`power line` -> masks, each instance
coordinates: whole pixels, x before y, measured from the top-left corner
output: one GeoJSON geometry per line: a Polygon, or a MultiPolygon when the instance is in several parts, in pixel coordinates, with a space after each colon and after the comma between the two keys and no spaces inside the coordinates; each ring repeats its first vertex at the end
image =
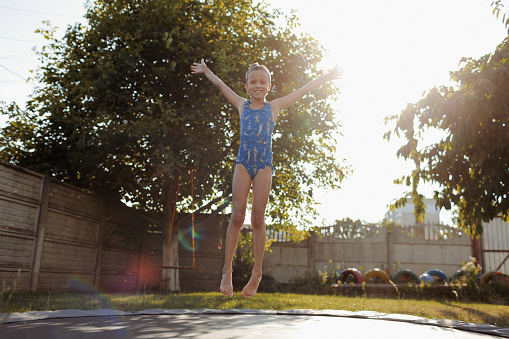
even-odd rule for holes
{"type": "Polygon", "coordinates": [[[31,83],[35,86],[36,85],[33,80],[24,78],[24,77],[20,75],[8,68],[2,65],[0,65],[1,68],[3,68],[9,72],[13,74],[26,82],[30,82],[31,83]]]}
{"type": "Polygon", "coordinates": [[[0,81],[0,83],[13,83],[23,81],[21,80],[7,80],[3,81],[0,81]]]}
{"type": "Polygon", "coordinates": [[[21,9],[4,6],[0,6],[0,8],[1,8],[18,11],[25,12],[35,13],[40,14],[48,15],[65,17],[74,18],[80,18],[78,17],[69,15],[53,13],[37,11],[21,9]]]}
{"type": "Polygon", "coordinates": [[[4,68],[4,69],[20,78],[26,81],[26,79],[20,75],[6,67],[2,65],[0,65],[0,67],[4,68]]]}
{"type": "Polygon", "coordinates": [[[19,39],[4,37],[0,36],[0,39],[10,40],[12,41],[23,42],[36,43],[40,44],[45,43],[44,41],[40,41],[28,40],[19,39]]]}
{"type": "Polygon", "coordinates": [[[32,64],[37,63],[36,59],[35,58],[27,59],[16,58],[2,57],[0,55],[0,61],[14,61],[19,62],[15,64],[17,65],[24,64],[32,64]]]}
{"type": "Polygon", "coordinates": [[[32,53],[19,53],[21,54],[16,54],[0,55],[0,59],[8,59],[17,60],[18,58],[25,57],[32,57],[35,55],[32,53]],[[16,58],[17,59],[12,59],[12,58],[16,58]]]}

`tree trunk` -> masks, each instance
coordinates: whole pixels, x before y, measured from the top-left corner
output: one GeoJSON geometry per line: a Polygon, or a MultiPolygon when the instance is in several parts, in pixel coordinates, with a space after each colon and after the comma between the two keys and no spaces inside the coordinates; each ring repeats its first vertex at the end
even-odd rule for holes
{"type": "MultiPolygon", "coordinates": [[[[180,291],[179,276],[179,269],[174,269],[162,268],[162,277],[161,290],[166,291],[171,291],[173,292],[180,291]]],[[[178,241],[172,241],[169,246],[168,253],[167,266],[178,266],[178,241]]],[[[164,244],[164,252],[166,252],[166,248],[167,244],[164,244]]]]}
{"type": "MultiPolygon", "coordinates": [[[[163,265],[168,266],[178,266],[178,242],[176,225],[175,224],[170,238],[172,218],[174,208],[177,198],[176,193],[177,195],[178,182],[176,181],[169,185],[167,201],[165,211],[165,219],[163,243],[163,265]],[[169,246],[167,245],[169,240],[169,246]]],[[[162,274],[161,291],[180,291],[179,277],[179,273],[178,269],[174,269],[162,268],[162,274]]]]}

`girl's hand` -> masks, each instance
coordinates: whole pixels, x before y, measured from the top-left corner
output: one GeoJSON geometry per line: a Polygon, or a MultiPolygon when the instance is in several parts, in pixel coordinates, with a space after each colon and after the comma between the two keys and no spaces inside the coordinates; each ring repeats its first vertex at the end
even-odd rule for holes
{"type": "Polygon", "coordinates": [[[330,71],[327,75],[327,77],[331,80],[336,80],[341,78],[343,74],[343,72],[341,68],[337,68],[339,67],[336,65],[333,70],[330,71]]]}
{"type": "Polygon", "coordinates": [[[206,63],[205,65],[204,59],[201,59],[201,63],[193,63],[193,65],[191,67],[191,74],[195,74],[204,73],[207,68],[206,63]]]}

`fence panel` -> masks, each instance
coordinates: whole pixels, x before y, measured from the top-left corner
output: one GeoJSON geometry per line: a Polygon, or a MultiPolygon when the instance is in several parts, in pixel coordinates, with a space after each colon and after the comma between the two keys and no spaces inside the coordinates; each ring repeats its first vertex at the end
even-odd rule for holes
{"type": "MultiPolygon", "coordinates": [[[[112,290],[135,290],[138,286],[139,281],[142,245],[140,246],[143,236],[139,236],[146,225],[140,218],[136,219],[127,207],[121,208],[110,206],[108,213],[101,213],[105,206],[103,198],[75,187],[27,170],[0,160],[0,282],[5,282],[6,287],[12,287],[16,281],[17,291],[38,291],[92,288],[94,284],[112,290]],[[123,231],[131,231],[137,229],[138,233],[126,247],[122,239],[123,231]],[[107,218],[109,230],[100,232],[101,225],[107,225],[107,218]]],[[[143,273],[151,278],[151,287],[157,287],[161,279],[161,264],[157,264],[159,275],[153,265],[147,262],[150,269],[144,269],[143,273]]]]}
{"type": "Polygon", "coordinates": [[[509,274],[509,223],[503,221],[501,217],[497,217],[488,223],[483,223],[483,234],[482,238],[483,258],[483,265],[484,272],[496,271],[509,274]]]}
{"type": "Polygon", "coordinates": [[[364,272],[373,268],[386,269],[391,275],[397,268],[406,268],[420,274],[429,269],[442,269],[448,276],[461,267],[463,260],[467,260],[471,254],[471,242],[468,236],[454,228],[445,225],[429,224],[407,227],[394,227],[391,232],[388,228],[377,225],[360,225],[353,223],[349,225],[338,225],[321,228],[306,241],[296,244],[286,241],[277,241],[286,237],[278,233],[268,232],[268,238],[275,241],[271,246],[271,253],[266,253],[264,261],[264,273],[270,274],[277,280],[284,283],[289,282],[292,277],[303,277],[306,271],[332,271],[350,268],[361,268],[364,272]]]}
{"type": "MultiPolygon", "coordinates": [[[[0,284],[3,280],[9,288],[16,281],[17,289],[22,291],[73,290],[85,290],[93,287],[110,291],[128,291],[159,288],[162,282],[163,248],[167,242],[163,237],[162,225],[152,227],[134,210],[122,205],[109,205],[100,197],[75,187],[27,170],[0,160],[0,284]]],[[[219,240],[224,244],[228,216],[195,215],[195,255],[197,270],[179,270],[180,284],[184,290],[217,290],[220,282],[224,256],[224,247],[218,248],[219,240]]],[[[179,265],[192,266],[193,254],[190,227],[185,227],[171,240],[179,242],[179,265]]]]}
{"type": "Polygon", "coordinates": [[[32,263],[41,201],[42,183],[44,176],[6,163],[0,160],[0,283],[4,283],[11,288],[16,280],[17,290],[25,291],[29,289],[32,270],[32,263]]]}
{"type": "MultiPolygon", "coordinates": [[[[224,245],[220,249],[218,244],[221,239],[223,245],[225,241],[226,230],[228,216],[224,215],[209,216],[207,215],[197,215],[195,218],[195,255],[196,270],[184,269],[179,271],[180,281],[180,288],[184,291],[217,291],[219,287],[221,279],[221,274],[224,262],[224,245]]],[[[191,227],[184,227],[179,234],[178,239],[172,239],[172,241],[179,241],[178,253],[180,266],[191,267],[193,263],[193,252],[191,232],[191,227]]]]}

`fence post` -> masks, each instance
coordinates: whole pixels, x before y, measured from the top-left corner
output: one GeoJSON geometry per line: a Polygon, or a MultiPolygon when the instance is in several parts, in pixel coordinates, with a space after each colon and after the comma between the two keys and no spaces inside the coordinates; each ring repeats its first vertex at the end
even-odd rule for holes
{"type": "Polygon", "coordinates": [[[485,272],[485,267],[483,258],[482,237],[483,236],[480,237],[471,239],[471,249],[472,257],[476,258],[476,263],[481,266],[483,272],[485,272]]]}
{"type": "Polygon", "coordinates": [[[139,250],[138,255],[137,267],[136,280],[136,290],[137,292],[141,290],[145,291],[145,287],[147,283],[148,269],[149,238],[145,220],[140,218],[141,229],[139,250]]]}
{"type": "Polygon", "coordinates": [[[102,198],[101,201],[100,217],[98,233],[97,232],[96,251],[96,256],[95,265],[93,286],[97,291],[99,288],[100,281],[101,275],[101,268],[103,248],[103,244],[104,230],[106,221],[106,217],[107,203],[106,199],[102,198]]]}
{"type": "Polygon", "coordinates": [[[29,286],[29,290],[33,292],[37,291],[38,282],[40,269],[42,253],[46,223],[48,206],[49,195],[51,190],[51,177],[46,174],[43,178],[41,197],[41,203],[39,213],[36,224],[36,233],[34,255],[32,263],[32,272],[29,286]]]}
{"type": "Polygon", "coordinates": [[[387,240],[386,244],[387,248],[387,270],[389,275],[392,276],[393,272],[394,252],[394,240],[393,236],[392,229],[388,229],[387,232],[387,240]]]}
{"type": "Polygon", "coordinates": [[[312,272],[314,271],[314,260],[313,245],[316,234],[315,232],[311,232],[311,234],[309,238],[308,239],[308,270],[312,272]]]}

